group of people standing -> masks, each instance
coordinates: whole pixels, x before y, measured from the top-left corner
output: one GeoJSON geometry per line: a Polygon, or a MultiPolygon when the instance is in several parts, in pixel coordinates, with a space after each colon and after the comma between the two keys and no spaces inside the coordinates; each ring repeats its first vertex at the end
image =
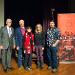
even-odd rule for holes
{"type": "Polygon", "coordinates": [[[37,68],[41,68],[41,70],[44,66],[44,62],[43,53],[45,49],[45,45],[46,45],[46,49],[48,61],[48,69],[52,69],[53,72],[56,72],[58,67],[58,61],[57,56],[58,46],[60,35],[60,30],[59,32],[58,28],[55,27],[55,24],[53,20],[51,21],[50,22],[49,28],[48,28],[46,32],[43,32],[43,29],[41,24],[40,23],[36,24],[35,29],[34,35],[32,32],[32,28],[30,26],[26,27],[25,26],[24,20],[21,19],[19,22],[19,27],[14,30],[11,25],[12,25],[12,20],[8,18],[6,21],[6,25],[0,29],[0,49],[2,52],[2,65],[5,72],[12,70],[11,61],[11,59],[12,49],[16,49],[18,52],[18,66],[20,71],[23,67],[23,60],[22,60],[24,56],[24,66],[25,70],[32,70],[32,53],[35,52],[37,57],[37,68]]]}

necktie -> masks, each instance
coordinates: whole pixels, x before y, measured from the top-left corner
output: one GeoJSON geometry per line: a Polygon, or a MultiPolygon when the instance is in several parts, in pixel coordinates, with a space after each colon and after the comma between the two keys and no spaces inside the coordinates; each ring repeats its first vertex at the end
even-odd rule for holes
{"type": "Polygon", "coordinates": [[[9,37],[10,37],[12,33],[11,28],[9,28],[8,34],[9,32],[9,37]]]}

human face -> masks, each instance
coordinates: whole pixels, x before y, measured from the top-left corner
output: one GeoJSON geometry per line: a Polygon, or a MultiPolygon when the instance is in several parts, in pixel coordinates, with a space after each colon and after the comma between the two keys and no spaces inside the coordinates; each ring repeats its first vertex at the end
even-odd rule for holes
{"type": "Polygon", "coordinates": [[[28,27],[27,32],[31,32],[32,30],[33,29],[29,28],[28,27]]]}
{"type": "Polygon", "coordinates": [[[52,20],[50,23],[50,28],[54,28],[55,26],[55,24],[52,20]]]}
{"type": "Polygon", "coordinates": [[[11,19],[7,19],[6,21],[6,25],[10,27],[11,27],[12,23],[12,20],[11,19]]]}
{"type": "Polygon", "coordinates": [[[24,20],[20,20],[19,23],[20,27],[24,27],[24,20]]]}
{"type": "Polygon", "coordinates": [[[41,24],[38,24],[37,27],[37,31],[40,31],[41,28],[41,24]]]}

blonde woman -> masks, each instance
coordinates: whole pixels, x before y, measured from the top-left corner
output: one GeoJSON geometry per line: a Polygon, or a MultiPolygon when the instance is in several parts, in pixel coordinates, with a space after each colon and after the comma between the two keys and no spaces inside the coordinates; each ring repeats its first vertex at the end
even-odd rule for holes
{"type": "Polygon", "coordinates": [[[37,68],[41,68],[42,69],[44,64],[43,57],[43,53],[45,41],[45,36],[42,30],[42,25],[41,24],[37,24],[35,28],[35,48],[37,56],[37,68]]]}

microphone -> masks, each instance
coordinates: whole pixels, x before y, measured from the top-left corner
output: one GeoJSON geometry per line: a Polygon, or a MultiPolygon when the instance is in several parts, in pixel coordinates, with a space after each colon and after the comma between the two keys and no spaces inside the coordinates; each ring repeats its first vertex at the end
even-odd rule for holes
{"type": "Polygon", "coordinates": [[[52,8],[51,9],[52,15],[53,13],[55,10],[56,9],[52,8]]]}

